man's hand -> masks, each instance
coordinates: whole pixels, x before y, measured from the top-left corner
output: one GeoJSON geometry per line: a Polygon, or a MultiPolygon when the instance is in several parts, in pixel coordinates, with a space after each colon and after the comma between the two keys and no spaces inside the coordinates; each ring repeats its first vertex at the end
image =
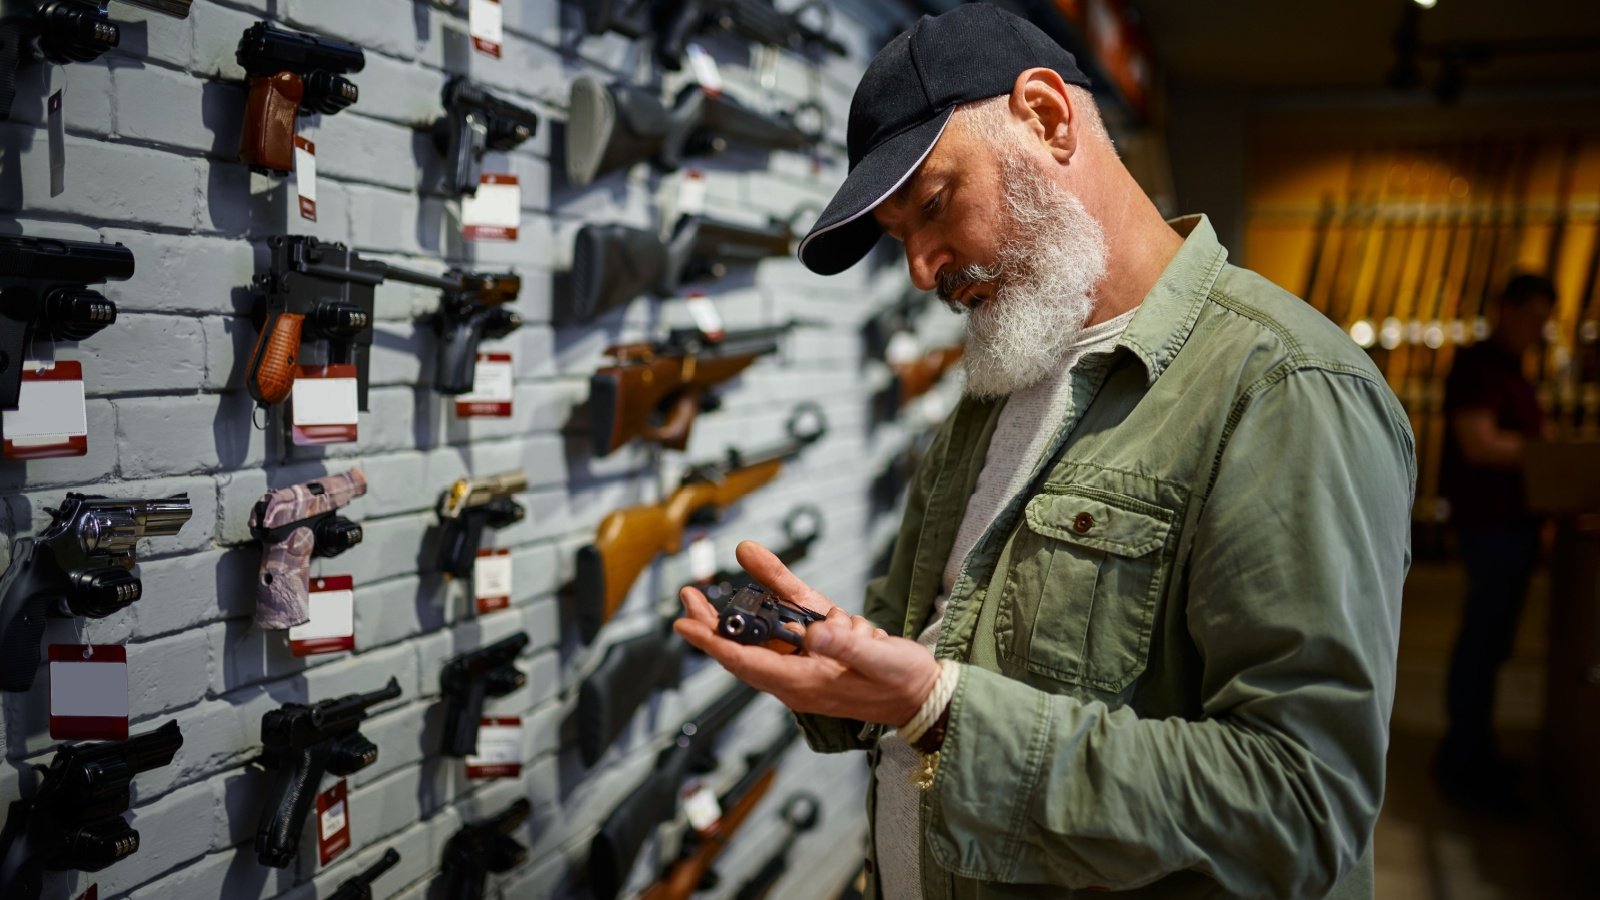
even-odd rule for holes
{"type": "Polygon", "coordinates": [[[739,543],[735,553],[741,566],[760,583],[785,600],[827,616],[805,629],[805,654],[782,654],[763,646],[746,646],[716,635],[717,612],[699,590],[687,586],[679,593],[686,615],[674,623],[675,631],[749,685],[773,695],[792,710],[899,727],[911,719],[933,688],[940,669],[929,650],[909,639],[888,636],[861,616],[849,616],[795,576],[774,554],[752,540],[739,543]]]}

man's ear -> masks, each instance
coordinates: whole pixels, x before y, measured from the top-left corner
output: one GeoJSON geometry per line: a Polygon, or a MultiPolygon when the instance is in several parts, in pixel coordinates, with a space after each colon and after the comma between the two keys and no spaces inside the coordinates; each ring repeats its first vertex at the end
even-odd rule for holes
{"type": "Polygon", "coordinates": [[[1054,70],[1042,67],[1025,70],[1017,76],[1009,102],[1012,112],[1022,120],[1035,137],[1048,145],[1049,150],[1059,163],[1067,163],[1076,151],[1076,116],[1065,84],[1054,70]]]}

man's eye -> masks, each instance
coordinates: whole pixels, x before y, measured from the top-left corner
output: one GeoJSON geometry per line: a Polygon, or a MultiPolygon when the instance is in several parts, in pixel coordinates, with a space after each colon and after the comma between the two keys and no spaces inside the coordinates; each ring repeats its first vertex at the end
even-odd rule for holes
{"type": "Polygon", "coordinates": [[[922,209],[924,216],[931,216],[938,212],[942,205],[943,194],[939,193],[932,196],[924,203],[922,209]]]}

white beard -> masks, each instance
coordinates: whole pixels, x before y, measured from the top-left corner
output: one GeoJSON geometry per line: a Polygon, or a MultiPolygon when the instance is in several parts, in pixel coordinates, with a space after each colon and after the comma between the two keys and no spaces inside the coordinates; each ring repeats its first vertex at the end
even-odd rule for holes
{"type": "MultiPolygon", "coordinates": [[[[964,361],[966,393],[978,399],[996,399],[1038,383],[1056,371],[1080,334],[1093,308],[1092,292],[1107,270],[1107,247],[1103,228],[1078,199],[1031,167],[1018,149],[1006,148],[1000,161],[1011,224],[994,265],[965,267],[953,284],[992,282],[998,287],[990,298],[968,313],[964,361]]],[[[941,284],[941,294],[948,298],[951,291],[941,284]]]]}

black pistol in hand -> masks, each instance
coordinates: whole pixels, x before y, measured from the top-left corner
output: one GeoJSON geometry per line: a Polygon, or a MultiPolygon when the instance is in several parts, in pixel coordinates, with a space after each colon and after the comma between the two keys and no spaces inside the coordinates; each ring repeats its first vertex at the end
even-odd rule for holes
{"type": "Polygon", "coordinates": [[[135,853],[140,847],[140,835],[122,817],[130,806],[130,783],[137,774],[168,765],[183,742],[177,721],[170,721],[155,730],[126,740],[62,746],[57,752],[33,798],[13,801],[0,841],[0,896],[12,900],[39,900],[46,871],[98,871],[135,853]]]}
{"type": "Polygon", "coordinates": [[[24,358],[35,342],[42,340],[77,341],[87,339],[117,320],[117,306],[89,285],[129,279],[135,272],[134,256],[124,245],[8,235],[0,237],[0,334],[0,410],[17,410],[24,358]]]}
{"type": "Polygon", "coordinates": [[[485,697],[501,697],[511,693],[526,683],[526,676],[515,666],[515,661],[530,640],[526,633],[518,633],[480,649],[463,654],[448,661],[443,668],[440,679],[441,692],[447,702],[441,754],[462,758],[475,751],[485,697]]]}
{"type": "Polygon", "coordinates": [[[440,869],[446,885],[445,900],[480,900],[484,896],[488,873],[501,873],[511,870],[525,861],[528,849],[511,836],[527,819],[531,810],[531,801],[522,797],[494,816],[482,822],[465,824],[446,842],[440,869]]]}
{"type": "Polygon", "coordinates": [[[39,536],[13,540],[11,563],[0,582],[0,691],[25,691],[31,687],[40,659],[40,641],[47,617],[104,618],[140,599],[143,583],[132,571],[140,538],[176,535],[193,513],[187,493],[163,499],[116,499],[68,492],[59,510],[49,510],[52,521],[39,536]]]}
{"type": "Polygon", "coordinates": [[[760,585],[752,583],[737,591],[720,611],[717,630],[720,635],[741,644],[756,645],[774,639],[782,640],[798,648],[803,646],[803,636],[783,626],[788,623],[799,624],[803,629],[812,623],[824,619],[823,615],[792,603],[779,597],[760,585]]]}
{"type": "Polygon", "coordinates": [[[288,703],[264,714],[262,721],[263,764],[277,773],[259,821],[255,847],[260,864],[277,868],[286,868],[295,856],[306,817],[312,807],[324,773],[346,776],[369,766],[378,759],[379,748],[359,732],[371,706],[400,697],[402,688],[393,676],[385,687],[369,693],[356,693],[314,704],[288,703]]]}
{"type": "Polygon", "coordinates": [[[521,278],[513,273],[468,273],[460,275],[461,289],[443,293],[438,311],[433,315],[432,322],[439,341],[436,372],[434,382],[436,390],[447,395],[465,394],[473,389],[477,354],[482,340],[505,337],[521,327],[523,321],[520,315],[506,308],[505,304],[516,300],[520,292],[521,278]]]}
{"type": "Polygon", "coordinates": [[[475,195],[480,178],[483,156],[489,151],[510,151],[534,135],[538,122],[537,113],[498,97],[459,74],[447,81],[442,98],[446,115],[435,123],[433,132],[436,145],[447,161],[449,189],[456,194],[475,195]]]}
{"type": "Polygon", "coordinates": [[[372,900],[373,896],[370,884],[400,861],[400,853],[391,847],[386,850],[379,860],[359,874],[345,881],[329,896],[329,900],[372,900]]]}
{"type": "Polygon", "coordinates": [[[499,529],[520,521],[525,515],[525,510],[512,496],[528,488],[527,474],[521,470],[511,470],[479,479],[459,478],[441,497],[437,510],[441,524],[439,540],[438,567],[448,578],[466,578],[472,575],[485,527],[499,529]]]}

